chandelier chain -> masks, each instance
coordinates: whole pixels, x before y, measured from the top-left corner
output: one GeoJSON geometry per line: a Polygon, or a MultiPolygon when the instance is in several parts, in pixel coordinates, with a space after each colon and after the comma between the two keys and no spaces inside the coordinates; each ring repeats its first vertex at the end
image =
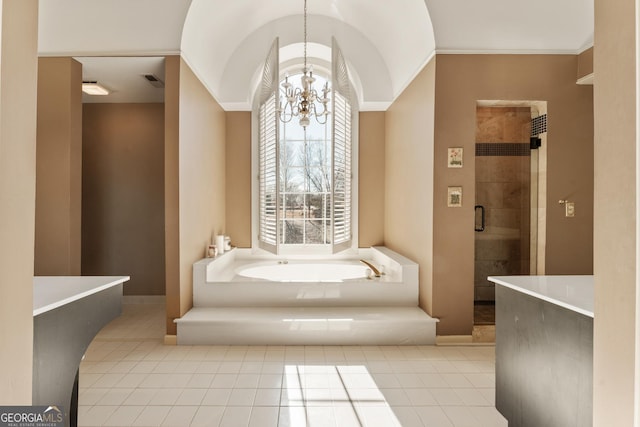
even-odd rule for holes
{"type": "Polygon", "coordinates": [[[307,67],[307,0],[304,0],[304,70],[306,73],[307,67]]]}
{"type": "Polygon", "coordinates": [[[301,83],[301,87],[295,87],[288,79],[288,75],[285,75],[285,80],[281,85],[281,94],[283,101],[279,103],[277,110],[281,122],[287,123],[295,117],[299,118],[299,123],[305,130],[310,123],[310,119],[313,118],[320,124],[326,124],[330,112],[328,107],[330,90],[328,82],[325,82],[324,86],[320,91],[316,90],[313,86],[315,79],[312,71],[308,65],[307,50],[308,35],[307,26],[307,0],[304,0],[304,20],[303,33],[304,41],[303,45],[304,49],[304,67],[302,70],[301,83]]]}

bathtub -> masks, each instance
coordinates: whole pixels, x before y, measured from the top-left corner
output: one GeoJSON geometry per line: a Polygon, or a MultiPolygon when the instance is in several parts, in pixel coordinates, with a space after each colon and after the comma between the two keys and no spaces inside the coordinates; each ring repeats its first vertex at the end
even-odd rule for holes
{"type": "Polygon", "coordinates": [[[257,263],[249,264],[239,268],[235,271],[237,276],[244,278],[270,281],[275,282],[330,282],[334,283],[345,282],[351,280],[360,280],[368,278],[372,276],[372,271],[366,266],[360,263],[348,262],[342,262],[318,261],[314,262],[306,261],[277,261],[279,262],[257,263]]]}
{"type": "Polygon", "coordinates": [[[344,306],[418,306],[418,264],[384,247],[363,248],[354,256],[347,258],[310,259],[306,257],[295,259],[271,255],[255,256],[250,249],[233,249],[213,259],[203,259],[193,265],[193,285],[194,307],[280,307],[293,306],[297,307],[344,306]],[[368,278],[370,269],[358,260],[365,259],[385,273],[379,278],[368,278]]]}

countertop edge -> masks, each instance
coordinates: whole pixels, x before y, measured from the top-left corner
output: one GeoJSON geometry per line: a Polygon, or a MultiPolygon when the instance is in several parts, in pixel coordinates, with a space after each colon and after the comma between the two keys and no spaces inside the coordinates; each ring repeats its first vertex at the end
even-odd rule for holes
{"type": "MultiPolygon", "coordinates": [[[[33,310],[33,318],[39,315],[55,309],[88,296],[130,280],[130,276],[105,276],[109,281],[103,284],[56,301],[33,310]]],[[[44,276],[36,276],[35,279],[44,276]]],[[[73,276],[76,277],[83,277],[81,276],[73,276]]]]}
{"type": "MultiPolygon", "coordinates": [[[[531,296],[565,308],[594,319],[594,315],[593,311],[575,305],[568,302],[557,299],[544,294],[518,285],[507,281],[505,276],[491,276],[487,279],[494,283],[531,296]]],[[[558,277],[582,277],[586,278],[594,276],[584,275],[586,276],[555,276],[558,277]]],[[[523,277],[521,276],[513,276],[516,277],[523,277]]]]}

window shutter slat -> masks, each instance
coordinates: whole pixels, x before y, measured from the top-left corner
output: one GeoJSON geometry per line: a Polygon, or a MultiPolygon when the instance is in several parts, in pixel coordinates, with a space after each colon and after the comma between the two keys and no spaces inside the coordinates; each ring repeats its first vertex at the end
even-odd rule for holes
{"type": "Polygon", "coordinates": [[[261,85],[259,115],[259,198],[260,202],[259,223],[259,242],[261,248],[277,253],[278,239],[278,214],[277,203],[279,195],[277,182],[278,170],[278,131],[277,120],[279,61],[279,40],[275,38],[264,65],[261,85]]]}
{"type": "Polygon", "coordinates": [[[351,224],[351,144],[352,92],[349,79],[347,65],[335,39],[332,39],[332,104],[333,124],[332,129],[333,135],[333,148],[332,152],[333,160],[332,212],[334,252],[350,246],[352,237],[351,224]]]}

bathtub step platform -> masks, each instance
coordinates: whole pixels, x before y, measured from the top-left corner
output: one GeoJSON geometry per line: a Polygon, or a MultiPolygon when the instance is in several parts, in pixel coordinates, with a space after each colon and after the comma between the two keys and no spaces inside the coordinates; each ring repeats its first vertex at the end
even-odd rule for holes
{"type": "Polygon", "coordinates": [[[430,345],[435,344],[437,319],[431,317],[418,307],[253,307],[221,307],[219,308],[193,308],[181,318],[175,320],[177,327],[177,340],[179,345],[430,345]]]}

